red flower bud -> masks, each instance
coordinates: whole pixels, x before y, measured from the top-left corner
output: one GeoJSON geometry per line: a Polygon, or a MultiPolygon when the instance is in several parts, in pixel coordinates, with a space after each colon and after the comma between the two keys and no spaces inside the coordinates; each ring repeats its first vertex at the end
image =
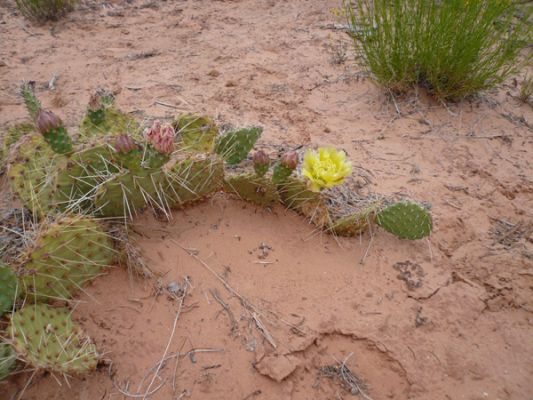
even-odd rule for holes
{"type": "Polygon", "coordinates": [[[161,129],[161,133],[157,139],[153,144],[155,149],[159,152],[163,154],[171,154],[174,150],[174,140],[175,132],[172,126],[166,125],[161,129]]]}
{"type": "Polygon", "coordinates": [[[115,141],[115,145],[114,147],[117,152],[121,153],[126,154],[132,151],[133,150],[137,149],[137,146],[133,139],[127,134],[121,134],[116,137],[115,141]]]}
{"type": "Polygon", "coordinates": [[[254,169],[257,175],[260,177],[264,176],[267,172],[269,168],[270,164],[270,160],[268,156],[264,151],[260,150],[256,152],[255,152],[252,157],[254,169]]]}
{"type": "Polygon", "coordinates": [[[146,140],[151,143],[153,139],[161,133],[161,124],[159,120],[154,120],[152,125],[150,128],[146,128],[143,133],[145,140],[146,140]]]}
{"type": "Polygon", "coordinates": [[[255,152],[253,156],[253,161],[254,165],[263,166],[267,165],[266,166],[270,165],[270,160],[268,156],[263,150],[258,150],[260,151],[255,152]]]}
{"type": "Polygon", "coordinates": [[[52,112],[46,110],[40,109],[37,116],[36,123],[38,129],[41,134],[44,134],[48,132],[53,129],[56,129],[63,126],[63,124],[60,118],[52,112]]]}
{"type": "Polygon", "coordinates": [[[283,167],[293,170],[297,167],[299,161],[298,156],[298,154],[294,151],[290,151],[285,153],[284,153],[281,158],[280,162],[283,167]]]}

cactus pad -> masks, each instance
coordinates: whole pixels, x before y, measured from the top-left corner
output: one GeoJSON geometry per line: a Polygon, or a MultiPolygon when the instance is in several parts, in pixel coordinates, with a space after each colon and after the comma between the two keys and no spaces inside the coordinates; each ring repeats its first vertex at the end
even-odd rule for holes
{"type": "Polygon", "coordinates": [[[2,139],[2,143],[0,149],[0,171],[2,170],[10,152],[10,148],[17,142],[19,141],[21,137],[25,135],[35,131],[36,129],[34,125],[30,123],[21,123],[12,126],[8,128],[4,135],[2,139]]]}
{"type": "Polygon", "coordinates": [[[218,129],[214,122],[209,117],[190,114],[186,114],[179,117],[174,121],[173,126],[180,139],[180,146],[183,150],[204,153],[211,153],[214,149],[215,139],[218,133],[218,129]]]}
{"type": "Polygon", "coordinates": [[[1,380],[7,377],[15,366],[16,360],[17,358],[12,346],[6,343],[0,342],[0,380],[1,380]]]}
{"type": "Polygon", "coordinates": [[[68,153],[72,151],[72,141],[65,127],[61,126],[54,129],[52,129],[42,134],[45,140],[55,153],[60,154],[64,154],[68,153]]]}
{"type": "Polygon", "coordinates": [[[97,119],[97,123],[93,122],[88,112],[81,123],[79,131],[79,142],[85,142],[92,138],[107,135],[115,135],[127,133],[136,139],[141,139],[142,137],[140,125],[135,119],[119,110],[113,106],[99,110],[102,114],[97,119]]]}
{"type": "Polygon", "coordinates": [[[289,168],[285,166],[284,166],[279,162],[277,162],[274,166],[273,170],[272,179],[273,183],[278,184],[279,184],[287,180],[290,176],[294,170],[293,168],[289,168]]]}
{"type": "Polygon", "coordinates": [[[11,309],[17,294],[17,279],[15,275],[12,271],[10,267],[4,264],[0,263],[0,316],[11,309]]]}
{"type": "Polygon", "coordinates": [[[428,211],[422,206],[413,202],[404,200],[392,204],[382,209],[377,215],[377,223],[384,229],[400,238],[412,240],[420,239],[430,235],[432,228],[432,220],[428,211]]]}
{"type": "Polygon", "coordinates": [[[94,198],[94,205],[97,211],[98,215],[105,217],[113,217],[126,216],[132,218],[141,209],[148,205],[151,205],[164,207],[164,203],[159,195],[162,191],[160,183],[163,176],[162,173],[152,173],[148,170],[140,170],[136,173],[126,171],[116,174],[112,177],[101,184],[94,198]]]}
{"type": "Polygon", "coordinates": [[[59,373],[79,375],[95,370],[97,365],[99,356],[94,345],[78,326],[72,322],[69,310],[65,308],[54,308],[44,304],[34,304],[25,307],[12,315],[8,330],[14,348],[20,358],[35,368],[59,373]]]}
{"type": "Polygon", "coordinates": [[[215,155],[197,154],[192,156],[180,154],[174,157],[164,168],[166,180],[164,191],[166,195],[166,200],[170,208],[180,208],[190,203],[201,199],[221,189],[223,185],[223,167],[222,160],[215,155]]]}
{"type": "Polygon", "coordinates": [[[83,283],[94,278],[103,272],[105,268],[111,264],[115,252],[111,238],[102,230],[97,222],[90,218],[78,217],[65,217],[41,229],[34,243],[21,258],[21,262],[17,271],[21,284],[21,289],[30,301],[38,301],[50,299],[69,299],[73,292],[80,288],[83,283]]]}
{"type": "Polygon", "coordinates": [[[57,176],[62,167],[67,163],[66,157],[55,154],[52,150],[45,142],[43,138],[40,134],[29,134],[20,140],[12,151],[9,161],[7,175],[10,181],[12,191],[19,197],[24,205],[36,215],[42,215],[54,207],[53,201],[57,176]]]}
{"type": "Polygon", "coordinates": [[[273,184],[270,180],[263,177],[259,177],[254,174],[238,174],[226,178],[224,188],[226,192],[235,194],[240,198],[244,200],[249,201],[264,207],[270,206],[274,203],[280,200],[276,185],[273,184]]]}
{"type": "Polygon", "coordinates": [[[253,128],[247,128],[229,132],[219,137],[216,142],[215,147],[215,152],[221,156],[228,164],[232,165],[237,164],[246,158],[256,142],[259,138],[262,132],[262,128],[258,127],[253,128]]]}
{"type": "Polygon", "coordinates": [[[39,111],[41,108],[41,104],[35,95],[34,91],[35,89],[35,81],[30,81],[28,82],[23,82],[21,86],[21,94],[23,98],[26,108],[31,119],[35,120],[39,111]]]}

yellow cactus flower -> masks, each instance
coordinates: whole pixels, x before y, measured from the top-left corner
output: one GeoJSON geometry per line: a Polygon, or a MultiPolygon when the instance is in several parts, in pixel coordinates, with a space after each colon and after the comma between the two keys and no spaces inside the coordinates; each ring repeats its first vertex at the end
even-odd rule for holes
{"type": "Polygon", "coordinates": [[[352,165],[350,161],[347,161],[345,152],[337,150],[331,147],[319,148],[318,151],[309,150],[305,152],[302,168],[302,175],[309,179],[309,184],[310,190],[317,192],[324,188],[329,188],[341,184],[346,176],[351,174],[352,165]]]}

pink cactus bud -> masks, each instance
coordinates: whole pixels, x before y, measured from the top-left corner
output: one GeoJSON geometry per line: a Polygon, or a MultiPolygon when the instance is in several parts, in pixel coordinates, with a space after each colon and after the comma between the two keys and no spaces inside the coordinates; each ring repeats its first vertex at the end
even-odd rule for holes
{"type": "Polygon", "coordinates": [[[116,137],[115,141],[115,145],[114,147],[117,152],[121,153],[126,154],[132,151],[133,150],[137,149],[137,146],[133,139],[127,134],[121,134],[116,137]]]}
{"type": "Polygon", "coordinates": [[[298,154],[294,151],[290,151],[285,153],[284,153],[281,158],[280,162],[283,167],[293,170],[297,167],[299,161],[298,156],[298,154]]]}
{"type": "Polygon", "coordinates": [[[161,124],[159,120],[154,120],[152,125],[150,128],[146,128],[143,133],[145,140],[146,140],[151,143],[152,139],[161,134],[161,124]]]}
{"type": "Polygon", "coordinates": [[[150,128],[147,128],[144,132],[144,136],[147,141],[159,152],[163,154],[171,154],[174,150],[174,140],[175,132],[172,126],[170,125],[161,126],[160,120],[155,120],[150,128]]]}
{"type": "Polygon", "coordinates": [[[63,126],[63,124],[60,118],[52,112],[46,110],[40,109],[37,116],[36,123],[38,129],[40,133],[44,134],[48,132],[53,129],[56,129],[63,126]]]}
{"type": "Polygon", "coordinates": [[[174,140],[175,132],[172,126],[168,125],[162,127],[161,132],[157,140],[154,144],[154,148],[159,152],[163,154],[171,154],[174,150],[174,140]]]}
{"type": "Polygon", "coordinates": [[[270,160],[268,156],[263,150],[258,150],[260,151],[255,152],[253,156],[253,161],[254,165],[261,166],[266,166],[270,165],[270,160]]]}

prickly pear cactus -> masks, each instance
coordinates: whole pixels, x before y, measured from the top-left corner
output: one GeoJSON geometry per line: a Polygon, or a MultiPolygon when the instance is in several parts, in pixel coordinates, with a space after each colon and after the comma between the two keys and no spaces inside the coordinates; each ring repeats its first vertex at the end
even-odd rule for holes
{"type": "Polygon", "coordinates": [[[83,283],[96,277],[104,272],[105,268],[111,264],[115,253],[111,238],[105,233],[97,222],[89,217],[65,217],[42,228],[33,245],[27,249],[20,258],[21,262],[17,268],[22,292],[29,301],[43,301],[51,299],[67,299],[80,288],[83,283]]]}
{"type": "Polygon", "coordinates": [[[19,141],[21,137],[27,134],[34,132],[36,129],[34,125],[30,123],[21,123],[12,126],[8,128],[4,135],[2,139],[2,143],[0,149],[0,173],[4,168],[4,166],[7,160],[11,147],[15,145],[17,141],[19,141]]]}
{"type": "Polygon", "coordinates": [[[190,155],[182,154],[176,156],[167,164],[163,168],[165,176],[164,192],[166,196],[167,205],[171,208],[181,208],[192,202],[200,200],[217,191],[221,190],[223,185],[223,164],[221,159],[215,155],[200,154],[190,155]]]}
{"type": "Polygon", "coordinates": [[[233,165],[237,164],[246,158],[256,142],[259,138],[262,132],[262,128],[258,127],[247,128],[229,132],[219,137],[216,141],[215,148],[215,152],[221,156],[228,164],[233,165]]]}
{"type": "Polygon", "coordinates": [[[280,200],[276,185],[269,179],[252,174],[238,174],[226,177],[224,184],[224,190],[229,193],[235,194],[240,198],[244,200],[249,201],[264,207],[270,206],[274,203],[280,200]]]}
{"type": "Polygon", "coordinates": [[[192,114],[187,114],[180,116],[174,121],[173,126],[178,136],[181,150],[203,153],[210,153],[214,151],[215,139],[218,134],[218,129],[214,122],[209,117],[192,114]]]}
{"type": "Polygon", "coordinates": [[[400,238],[412,240],[420,239],[430,235],[432,228],[432,221],[430,213],[421,205],[410,201],[403,200],[383,208],[377,215],[377,224],[384,229],[400,238]]]}
{"type": "Polygon", "coordinates": [[[17,295],[18,284],[16,276],[8,265],[2,264],[0,261],[0,316],[4,313],[10,311],[17,295]]]}
{"type": "Polygon", "coordinates": [[[13,314],[8,328],[8,332],[16,352],[20,358],[35,368],[57,373],[79,375],[95,370],[98,362],[99,356],[94,345],[81,329],[71,320],[70,311],[66,308],[54,308],[44,304],[27,305],[27,306],[13,314]]]}
{"type": "Polygon", "coordinates": [[[57,177],[62,168],[67,164],[67,158],[52,151],[40,134],[29,134],[22,138],[12,150],[11,155],[9,159],[7,175],[10,182],[12,192],[18,196],[25,207],[32,211],[33,215],[42,216],[55,207],[54,202],[54,197],[56,189],[56,183],[57,177]]]}
{"type": "Polygon", "coordinates": [[[0,342],[0,381],[8,376],[13,369],[15,365],[17,357],[11,345],[7,343],[0,342]]]}

